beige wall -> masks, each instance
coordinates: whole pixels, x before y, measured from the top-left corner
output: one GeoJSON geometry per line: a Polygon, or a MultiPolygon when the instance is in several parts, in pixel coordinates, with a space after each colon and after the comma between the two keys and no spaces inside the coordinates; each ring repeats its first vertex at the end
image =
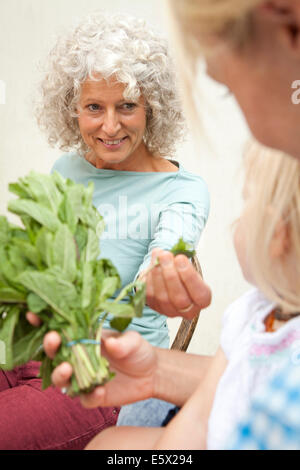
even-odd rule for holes
{"type": "MultiPolygon", "coordinates": [[[[0,213],[5,213],[9,195],[7,189],[8,183],[25,174],[31,169],[42,172],[48,172],[56,158],[62,153],[58,150],[49,148],[43,136],[38,129],[32,115],[32,100],[34,89],[39,77],[38,64],[44,57],[56,34],[62,31],[76,19],[97,9],[115,12],[126,12],[143,17],[155,25],[165,29],[165,24],[162,9],[162,0],[111,0],[107,2],[103,0],[3,0],[0,4],[0,120],[1,128],[0,151],[0,184],[1,190],[0,213]]],[[[225,90],[205,77],[201,85],[204,94],[213,109],[205,107],[204,121],[208,134],[212,137],[213,149],[207,148],[204,143],[194,144],[188,135],[187,141],[178,151],[178,158],[186,168],[201,175],[208,184],[211,196],[211,212],[209,220],[198,249],[198,253],[205,278],[213,290],[213,301],[210,307],[203,312],[189,350],[196,353],[213,354],[218,346],[221,314],[228,304],[248,288],[241,275],[232,246],[230,225],[238,215],[241,205],[241,177],[242,147],[248,134],[245,124],[235,103],[231,97],[225,97],[225,90]],[[214,106],[219,110],[218,119],[213,111],[214,106]]],[[[175,334],[180,319],[170,320],[171,336],[175,334]]]]}

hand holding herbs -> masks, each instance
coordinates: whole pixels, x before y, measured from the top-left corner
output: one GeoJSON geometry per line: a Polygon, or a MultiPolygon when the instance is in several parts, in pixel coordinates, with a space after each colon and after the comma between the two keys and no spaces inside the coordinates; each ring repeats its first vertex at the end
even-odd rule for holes
{"type": "MultiPolygon", "coordinates": [[[[121,282],[117,270],[108,259],[99,259],[100,253],[99,238],[104,228],[103,219],[92,203],[93,185],[87,187],[62,178],[58,173],[44,175],[31,172],[28,176],[19,179],[17,183],[10,184],[9,189],[19,197],[9,202],[8,210],[19,216],[24,227],[13,225],[4,216],[0,216],[0,339],[5,345],[5,364],[0,365],[4,369],[10,370],[31,360],[41,361],[40,375],[45,389],[51,384],[51,373],[59,363],[66,361],[72,365],[73,373],[68,393],[72,396],[91,391],[95,386],[104,384],[115,375],[110,372],[108,362],[101,354],[100,343],[103,323],[108,314],[112,314],[111,327],[123,332],[134,317],[141,317],[145,303],[145,284],[140,281],[133,282],[121,290],[121,282]],[[61,347],[53,360],[46,356],[41,346],[45,333],[55,329],[62,338],[61,347]],[[44,322],[38,329],[28,323],[26,315],[28,311],[34,312],[44,322]]],[[[182,253],[192,257],[194,253],[181,239],[172,250],[174,254],[182,253]]]]}

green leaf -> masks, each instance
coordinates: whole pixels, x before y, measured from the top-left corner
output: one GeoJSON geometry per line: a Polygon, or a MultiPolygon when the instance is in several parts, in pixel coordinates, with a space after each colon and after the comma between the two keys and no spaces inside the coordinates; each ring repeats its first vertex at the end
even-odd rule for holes
{"type": "Polygon", "coordinates": [[[143,311],[145,305],[146,299],[146,284],[144,283],[139,282],[136,289],[135,294],[130,296],[130,301],[134,308],[135,312],[135,316],[140,317],[142,317],[143,311]]]}
{"type": "Polygon", "coordinates": [[[8,210],[16,214],[21,215],[28,215],[40,224],[48,228],[50,231],[55,232],[58,228],[60,223],[57,217],[51,210],[36,202],[29,200],[13,200],[8,203],[8,210]]]}
{"type": "Polygon", "coordinates": [[[82,291],[81,296],[81,305],[82,309],[86,309],[90,304],[92,299],[93,281],[94,283],[93,274],[93,264],[92,262],[88,262],[84,264],[82,273],[83,273],[82,291]]]}
{"type": "Polygon", "coordinates": [[[80,219],[84,224],[96,231],[99,223],[102,223],[102,218],[99,213],[96,209],[92,207],[89,207],[85,209],[87,210],[83,210],[81,214],[80,219]]]}
{"type": "Polygon", "coordinates": [[[20,220],[21,219],[25,228],[28,238],[31,243],[35,243],[37,233],[38,233],[41,227],[40,223],[39,223],[28,215],[24,214],[20,216],[20,220]]]}
{"type": "Polygon", "coordinates": [[[9,303],[24,303],[26,300],[26,295],[23,293],[11,287],[4,287],[0,286],[0,302],[9,303]]]}
{"type": "Polygon", "coordinates": [[[36,249],[37,249],[40,256],[46,266],[50,267],[52,264],[52,250],[53,238],[53,234],[50,232],[44,227],[42,227],[39,231],[36,238],[36,249]]]}
{"type": "MultiPolygon", "coordinates": [[[[119,277],[120,280],[120,278],[117,270],[110,260],[102,258],[98,261],[102,264],[102,267],[106,277],[119,277]]],[[[121,280],[120,282],[118,287],[121,287],[121,280]]]]}
{"type": "Polygon", "coordinates": [[[32,171],[23,180],[24,184],[29,188],[33,199],[40,204],[49,209],[55,214],[59,205],[62,199],[62,196],[60,192],[57,188],[55,182],[51,176],[51,175],[38,174],[32,171]]]}
{"type": "Polygon", "coordinates": [[[64,193],[66,190],[68,186],[67,181],[59,172],[55,171],[53,171],[53,173],[51,175],[52,178],[55,183],[58,190],[62,193],[64,193]]]}
{"type": "Polygon", "coordinates": [[[77,252],[79,259],[86,245],[88,236],[86,228],[81,224],[78,224],[74,235],[77,247],[77,252]]]}
{"type": "Polygon", "coordinates": [[[7,250],[9,261],[13,267],[16,271],[17,272],[24,270],[28,267],[28,262],[26,262],[26,258],[24,257],[22,252],[20,248],[15,244],[10,244],[10,245],[7,250]]]}
{"type": "Polygon", "coordinates": [[[77,223],[82,211],[82,197],[84,190],[84,186],[80,185],[75,185],[67,188],[64,194],[63,200],[59,208],[59,212],[58,213],[60,220],[68,225],[72,233],[76,232],[77,223]]]}
{"type": "Polygon", "coordinates": [[[189,258],[193,258],[191,257],[195,256],[196,252],[194,249],[193,245],[190,244],[186,242],[181,238],[180,238],[178,242],[174,245],[170,251],[170,252],[174,254],[175,256],[179,254],[183,254],[189,258]]]}
{"type": "Polygon", "coordinates": [[[10,242],[11,236],[9,224],[8,220],[4,216],[0,216],[0,244],[6,244],[10,242]]]}
{"type": "Polygon", "coordinates": [[[14,368],[13,342],[13,337],[15,328],[19,318],[20,311],[19,307],[15,306],[8,312],[4,322],[0,331],[0,341],[4,342],[5,346],[5,365],[1,364],[1,368],[6,370],[10,370],[14,368]]]}
{"type": "Polygon", "coordinates": [[[101,291],[101,299],[105,300],[105,299],[113,296],[118,288],[119,288],[120,282],[120,281],[119,277],[113,276],[115,277],[106,277],[103,281],[101,291]]]}
{"type": "Polygon", "coordinates": [[[81,258],[83,262],[86,262],[97,259],[100,253],[99,242],[99,240],[94,231],[90,229],[88,229],[87,234],[87,240],[86,245],[82,253],[82,254],[81,258]]]}
{"type": "Polygon", "coordinates": [[[42,361],[39,373],[39,375],[42,379],[42,390],[44,390],[48,388],[52,384],[52,380],[51,376],[53,371],[52,360],[47,356],[45,356],[42,361]]]}
{"type": "Polygon", "coordinates": [[[27,297],[27,304],[30,311],[34,313],[39,313],[46,308],[47,308],[47,303],[45,303],[45,301],[35,294],[34,293],[30,293],[27,297]]]}
{"type": "Polygon", "coordinates": [[[122,332],[128,327],[132,320],[130,319],[132,318],[124,318],[116,317],[111,320],[110,323],[111,328],[112,328],[120,332],[122,332]]]}
{"type": "Polygon", "coordinates": [[[29,242],[23,239],[19,238],[14,238],[14,243],[18,248],[22,257],[26,259],[32,263],[35,267],[39,268],[41,261],[41,256],[39,252],[35,246],[29,242]]]}
{"type": "Polygon", "coordinates": [[[42,347],[43,339],[47,329],[46,325],[42,325],[42,326],[38,328],[32,327],[30,331],[25,335],[19,338],[18,340],[14,342],[13,348],[14,362],[14,367],[24,364],[31,360],[34,360],[37,355],[42,347]]]}
{"type": "Polygon", "coordinates": [[[0,246],[0,267],[2,275],[8,281],[10,285],[16,287],[16,278],[18,274],[18,272],[16,268],[11,262],[9,258],[9,254],[8,250],[4,246],[0,246]]]}
{"type": "Polygon", "coordinates": [[[77,296],[76,290],[73,284],[50,273],[44,272],[26,271],[18,276],[18,281],[28,289],[44,300],[44,302],[50,306],[63,318],[68,322],[72,324],[74,323],[74,318],[70,312],[70,305],[72,305],[77,296]]]}
{"type": "Polygon", "coordinates": [[[59,228],[55,234],[52,246],[52,264],[59,266],[66,275],[66,276],[72,283],[76,277],[77,272],[76,261],[76,248],[74,239],[72,234],[70,230],[67,225],[62,224],[59,228]]]}
{"type": "Polygon", "coordinates": [[[126,303],[118,303],[110,302],[106,301],[108,302],[102,302],[99,306],[100,309],[113,315],[117,317],[123,317],[132,318],[135,316],[135,312],[133,306],[126,303]]]}
{"type": "Polygon", "coordinates": [[[29,187],[25,185],[22,179],[20,179],[19,182],[15,183],[10,183],[9,186],[9,191],[24,199],[31,199],[32,197],[32,195],[29,187]]]}

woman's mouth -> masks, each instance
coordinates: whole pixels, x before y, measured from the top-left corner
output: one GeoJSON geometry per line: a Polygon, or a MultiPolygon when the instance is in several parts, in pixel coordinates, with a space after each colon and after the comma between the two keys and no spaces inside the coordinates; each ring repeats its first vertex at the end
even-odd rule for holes
{"type": "Polygon", "coordinates": [[[99,138],[96,139],[101,143],[107,148],[112,150],[119,149],[127,138],[127,136],[121,139],[108,140],[99,138]]]}

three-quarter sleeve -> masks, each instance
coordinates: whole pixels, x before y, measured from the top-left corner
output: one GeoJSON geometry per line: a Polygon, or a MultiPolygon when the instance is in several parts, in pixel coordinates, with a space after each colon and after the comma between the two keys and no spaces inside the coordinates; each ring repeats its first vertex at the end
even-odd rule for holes
{"type": "Polygon", "coordinates": [[[160,212],[157,224],[154,229],[151,242],[149,244],[148,250],[135,278],[137,278],[141,272],[147,268],[151,261],[151,256],[153,249],[158,248],[166,250],[170,250],[178,241],[181,237],[186,242],[192,245],[196,249],[207,220],[208,214],[207,206],[204,205],[198,202],[177,202],[167,206],[160,212]]]}

